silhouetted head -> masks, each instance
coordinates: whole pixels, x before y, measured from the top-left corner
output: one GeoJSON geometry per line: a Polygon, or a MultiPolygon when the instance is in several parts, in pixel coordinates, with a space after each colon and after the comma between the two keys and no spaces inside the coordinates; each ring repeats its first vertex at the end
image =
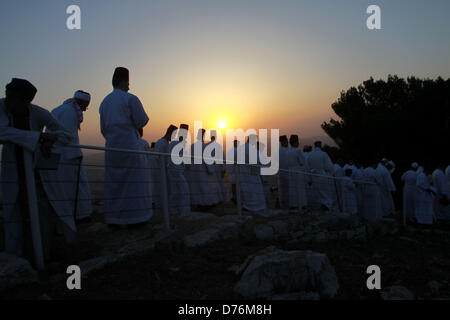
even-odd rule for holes
{"type": "Polygon", "coordinates": [[[173,132],[177,130],[178,128],[174,125],[170,125],[168,128],[164,137],[166,140],[170,141],[172,137],[173,132]]]}
{"type": "Polygon", "coordinates": [[[87,109],[90,103],[91,97],[89,93],[81,90],[79,90],[75,92],[74,97],[75,100],[79,106],[82,111],[85,112],[87,109]]]}
{"type": "Polygon", "coordinates": [[[305,145],[303,149],[304,154],[305,153],[313,151],[312,150],[312,146],[306,145],[305,145]]]}
{"type": "Polygon", "coordinates": [[[125,68],[121,67],[117,67],[114,72],[113,78],[112,80],[113,88],[115,89],[119,89],[123,91],[128,92],[129,90],[129,70],[125,68]]]}
{"type": "Polygon", "coordinates": [[[215,130],[211,130],[211,141],[215,141],[217,137],[217,131],[215,130]]]}
{"type": "Polygon", "coordinates": [[[5,104],[7,108],[13,115],[20,116],[26,116],[29,111],[29,106],[37,93],[37,89],[29,81],[22,79],[13,78],[11,82],[6,85],[5,96],[5,104]]]}
{"type": "Polygon", "coordinates": [[[299,147],[299,139],[298,135],[291,135],[289,139],[289,142],[292,147],[297,148],[299,147]]]}
{"type": "Polygon", "coordinates": [[[288,139],[286,135],[282,135],[284,136],[280,136],[279,141],[281,146],[284,147],[288,147],[289,145],[288,139]]]}
{"type": "Polygon", "coordinates": [[[322,142],[321,141],[317,141],[314,143],[314,147],[317,148],[322,148],[322,142]]]}
{"type": "Polygon", "coordinates": [[[349,168],[350,169],[346,169],[345,171],[345,175],[348,177],[350,177],[352,174],[353,170],[349,168]]]}
{"type": "Polygon", "coordinates": [[[185,124],[181,124],[180,126],[179,135],[178,133],[179,139],[179,141],[183,141],[187,136],[189,128],[189,125],[185,124]]]}

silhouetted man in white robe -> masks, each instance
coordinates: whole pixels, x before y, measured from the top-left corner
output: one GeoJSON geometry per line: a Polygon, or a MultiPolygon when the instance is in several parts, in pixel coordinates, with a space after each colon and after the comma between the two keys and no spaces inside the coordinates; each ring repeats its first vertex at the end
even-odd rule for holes
{"type": "Polygon", "coordinates": [[[279,161],[278,184],[278,197],[280,208],[285,209],[289,209],[289,193],[290,187],[289,182],[289,168],[288,164],[289,154],[289,144],[287,136],[284,135],[279,138],[280,143],[279,156],[279,161]]]}
{"type": "Polygon", "coordinates": [[[428,225],[432,224],[436,219],[435,213],[433,207],[433,202],[436,192],[434,188],[430,186],[430,177],[427,175],[429,172],[427,167],[425,167],[423,172],[418,174],[416,183],[417,189],[416,195],[415,210],[415,215],[416,219],[419,224],[424,224],[428,225]]]}
{"type": "Polygon", "coordinates": [[[257,162],[259,157],[257,147],[257,136],[251,135],[248,139],[247,143],[238,147],[238,155],[240,154],[245,155],[245,159],[242,159],[245,164],[239,164],[239,180],[241,188],[241,195],[242,207],[246,210],[253,212],[263,211],[267,208],[265,196],[261,179],[260,178],[261,168],[254,163],[251,163],[251,154],[256,155],[255,159],[257,162]]]}
{"type": "MultiPolygon", "coordinates": [[[[53,145],[57,142],[63,144],[69,143],[73,137],[48,111],[31,103],[36,94],[37,90],[31,83],[26,80],[14,78],[6,87],[6,98],[0,100],[0,143],[3,144],[1,167],[1,184],[4,219],[3,223],[5,234],[5,252],[19,256],[23,256],[30,260],[33,260],[30,220],[26,183],[24,153],[26,151],[32,152],[35,159],[40,152],[45,159],[50,156],[53,145]],[[53,133],[43,133],[44,126],[53,133]]],[[[66,196],[57,180],[56,171],[31,170],[35,173],[35,178],[41,237],[44,259],[50,259],[56,223],[60,222],[63,230],[66,241],[71,243],[75,240],[76,228],[71,208],[64,200],[66,196]]]]}
{"type": "Polygon", "coordinates": [[[436,190],[436,196],[434,199],[434,208],[436,215],[437,220],[450,221],[450,187],[448,183],[444,171],[445,167],[442,163],[433,173],[432,176],[433,186],[436,190]]]}
{"type": "MultiPolygon", "coordinates": [[[[177,164],[173,162],[171,157],[169,157],[167,168],[168,168],[169,210],[172,213],[176,212],[185,215],[189,214],[191,210],[190,192],[189,185],[185,176],[185,163],[177,164]]],[[[177,139],[172,141],[169,145],[169,153],[175,152],[174,148],[178,146],[178,155],[180,159],[182,159],[187,156],[185,148],[189,125],[181,124],[177,139]]]]}
{"type": "Polygon", "coordinates": [[[307,203],[305,170],[306,160],[302,152],[299,148],[299,140],[298,135],[291,135],[289,141],[291,147],[288,151],[289,184],[289,208],[296,208],[305,209],[307,203]]]}
{"type": "Polygon", "coordinates": [[[401,179],[404,183],[403,194],[403,211],[409,221],[415,221],[415,204],[417,192],[417,178],[418,174],[417,172],[418,164],[414,162],[411,166],[411,168],[402,175],[401,179]]]}
{"type": "Polygon", "coordinates": [[[329,211],[332,207],[333,201],[332,193],[333,187],[333,181],[332,177],[333,167],[332,163],[329,157],[325,152],[321,150],[322,143],[318,140],[315,144],[315,149],[309,154],[308,159],[308,166],[312,175],[312,181],[313,197],[315,197],[317,202],[325,211],[329,211]]]}
{"type": "MultiPolygon", "coordinates": [[[[74,210],[76,221],[82,221],[88,219],[92,213],[91,192],[85,168],[82,164],[83,154],[80,148],[64,147],[59,148],[55,148],[55,152],[60,152],[61,156],[57,174],[60,182],[64,189],[69,204],[74,210]]],[[[90,102],[90,94],[82,91],[76,91],[73,98],[67,100],[60,106],[52,110],[52,114],[73,136],[72,144],[79,144],[79,137],[78,132],[83,121],[83,112],[85,112],[90,102]]]]}
{"type": "Polygon", "coordinates": [[[159,153],[165,154],[168,156],[158,155],[151,155],[151,165],[152,189],[154,193],[152,195],[156,210],[157,209],[163,209],[162,186],[162,182],[163,176],[161,170],[162,170],[161,165],[161,156],[163,159],[165,171],[169,160],[169,144],[171,140],[173,132],[178,129],[175,125],[170,125],[167,130],[164,136],[158,140],[155,144],[153,151],[159,153]]]}
{"type": "Polygon", "coordinates": [[[223,201],[223,199],[219,184],[217,182],[214,165],[207,165],[204,160],[203,156],[203,152],[206,146],[204,139],[205,129],[199,129],[197,136],[197,141],[191,145],[190,155],[192,156],[191,165],[188,166],[186,171],[191,192],[191,203],[193,206],[208,207],[216,205],[223,201]]]}
{"type": "MultiPolygon", "coordinates": [[[[151,191],[146,174],[147,169],[144,159],[138,154],[121,152],[105,151],[105,158],[104,209],[105,223],[112,225],[127,225],[140,224],[148,221],[152,216],[152,206],[151,191]]],[[[106,141],[106,147],[136,150],[140,150],[140,130],[146,126],[149,119],[138,97],[129,93],[129,70],[120,67],[115,70],[113,77],[113,92],[106,96],[99,108],[101,131],[106,141]]]]}
{"type": "Polygon", "coordinates": [[[387,161],[382,161],[384,162],[378,164],[376,171],[380,179],[380,192],[381,208],[383,217],[387,216],[394,212],[394,207],[392,195],[392,192],[396,191],[396,189],[389,171],[386,167],[387,161]]]}
{"type": "Polygon", "coordinates": [[[353,214],[357,214],[358,211],[356,193],[356,186],[351,177],[352,173],[352,169],[345,169],[345,177],[341,180],[342,188],[342,212],[347,213],[353,214]]]}
{"type": "Polygon", "coordinates": [[[372,165],[365,168],[362,173],[363,173],[362,179],[365,182],[362,187],[362,210],[361,216],[366,219],[370,221],[376,221],[382,219],[382,215],[380,195],[380,191],[379,187],[381,180],[375,169],[377,165],[374,162],[372,165]]]}

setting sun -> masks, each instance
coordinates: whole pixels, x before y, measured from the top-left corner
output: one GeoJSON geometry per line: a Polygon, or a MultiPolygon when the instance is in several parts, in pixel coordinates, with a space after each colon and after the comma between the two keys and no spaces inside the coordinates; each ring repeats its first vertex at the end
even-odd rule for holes
{"type": "Polygon", "coordinates": [[[227,126],[227,125],[226,121],[222,120],[221,119],[218,123],[218,127],[221,129],[225,129],[227,126]]]}

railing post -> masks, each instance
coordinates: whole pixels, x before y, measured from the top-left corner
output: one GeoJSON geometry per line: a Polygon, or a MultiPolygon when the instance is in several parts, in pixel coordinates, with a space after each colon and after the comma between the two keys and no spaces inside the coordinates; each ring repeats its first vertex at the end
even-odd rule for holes
{"type": "Polygon", "coordinates": [[[33,246],[36,266],[38,270],[43,270],[45,266],[43,252],[40,228],[39,214],[38,209],[36,187],[35,180],[32,157],[32,153],[24,148],[23,151],[26,183],[30,220],[33,246]]]}
{"type": "Polygon", "coordinates": [[[160,154],[159,158],[160,162],[161,174],[161,192],[163,212],[164,220],[164,224],[167,232],[171,230],[170,225],[169,211],[168,200],[168,189],[167,182],[166,163],[164,158],[165,156],[160,154]]]}
{"type": "Polygon", "coordinates": [[[240,168],[238,164],[236,163],[234,164],[235,168],[235,177],[236,191],[236,195],[237,211],[239,216],[242,216],[242,208],[241,195],[240,176],[240,168]]]}

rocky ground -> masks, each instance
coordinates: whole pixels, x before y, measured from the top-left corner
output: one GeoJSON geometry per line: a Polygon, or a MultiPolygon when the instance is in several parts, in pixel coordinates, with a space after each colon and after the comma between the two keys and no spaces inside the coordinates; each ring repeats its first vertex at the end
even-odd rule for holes
{"type": "Polygon", "coordinates": [[[161,217],[156,214],[150,223],[136,229],[111,230],[103,224],[98,209],[92,223],[80,226],[78,246],[65,248],[59,240],[54,261],[48,264],[45,272],[36,273],[26,261],[0,254],[0,298],[5,299],[254,299],[392,299],[450,299],[450,235],[448,226],[425,228],[414,227],[402,228],[395,219],[386,219],[376,224],[366,224],[356,216],[326,214],[322,212],[289,212],[274,210],[261,214],[237,215],[231,203],[205,212],[194,212],[188,216],[171,216],[171,232],[166,231],[161,217]],[[83,276],[81,290],[69,291],[66,286],[66,267],[72,264],[80,265],[83,276]],[[369,265],[380,265],[382,291],[368,291],[366,284],[368,276],[366,270],[369,265]]]}

